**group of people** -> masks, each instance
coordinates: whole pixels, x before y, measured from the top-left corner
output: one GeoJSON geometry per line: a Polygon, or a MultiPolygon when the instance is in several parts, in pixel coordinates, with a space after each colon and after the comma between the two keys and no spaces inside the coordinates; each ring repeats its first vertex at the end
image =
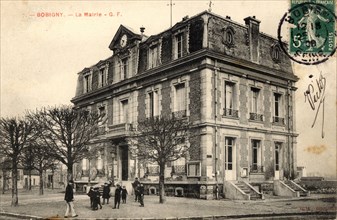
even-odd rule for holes
{"type": "MultiPolygon", "coordinates": [[[[96,188],[91,187],[87,195],[90,197],[90,205],[93,211],[94,210],[98,210],[99,205],[101,210],[102,209],[102,205],[107,204],[109,204],[109,200],[111,196],[110,191],[110,184],[106,183],[105,183],[103,188],[102,199],[103,197],[103,202],[101,205],[101,198],[100,200],[101,194],[99,190],[99,187],[94,187],[96,188]]],[[[122,203],[126,203],[126,199],[128,194],[127,190],[125,186],[121,187],[121,185],[120,184],[116,184],[115,194],[114,199],[114,205],[113,209],[118,209],[120,204],[121,199],[122,197],[122,203]]]]}
{"type": "MultiPolygon", "coordinates": [[[[92,210],[98,210],[98,206],[101,210],[103,204],[109,204],[109,200],[111,196],[110,189],[111,184],[105,183],[103,189],[102,195],[103,201],[101,205],[101,194],[99,190],[100,187],[91,187],[87,194],[90,198],[90,206],[92,210]]],[[[71,217],[76,217],[78,216],[75,211],[73,201],[74,201],[73,190],[74,181],[70,180],[66,188],[65,196],[65,200],[67,205],[65,216],[66,219],[71,212],[71,217]]],[[[126,203],[127,196],[128,194],[127,190],[125,186],[121,187],[120,183],[116,185],[114,200],[114,205],[113,209],[119,209],[120,203],[122,198],[122,203],[126,203]]],[[[138,178],[135,178],[135,180],[132,184],[134,190],[135,196],[135,201],[140,202],[140,206],[144,208],[144,188],[143,184],[138,181],[138,178]]]]}

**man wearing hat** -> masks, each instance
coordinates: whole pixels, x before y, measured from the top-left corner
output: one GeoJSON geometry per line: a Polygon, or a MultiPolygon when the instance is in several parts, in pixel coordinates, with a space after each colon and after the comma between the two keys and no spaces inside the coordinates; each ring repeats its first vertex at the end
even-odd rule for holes
{"type": "Polygon", "coordinates": [[[72,217],[76,217],[78,216],[75,211],[73,201],[74,201],[73,192],[73,184],[74,184],[73,180],[69,180],[67,187],[66,186],[65,196],[64,200],[66,201],[67,205],[65,216],[65,218],[67,218],[69,214],[69,211],[72,215],[72,217]]]}
{"type": "Polygon", "coordinates": [[[137,177],[136,177],[134,182],[132,184],[134,190],[135,196],[135,202],[139,201],[139,196],[138,187],[140,184],[140,183],[137,177]]]}
{"type": "Polygon", "coordinates": [[[110,192],[110,188],[108,184],[109,183],[105,183],[103,189],[103,196],[102,194],[103,202],[102,204],[104,205],[105,204],[105,200],[107,200],[107,204],[109,204],[110,192]]]}
{"type": "Polygon", "coordinates": [[[116,187],[115,194],[114,203],[115,201],[113,209],[117,209],[115,208],[119,209],[120,202],[121,198],[121,188],[120,184],[117,184],[116,187]]]}

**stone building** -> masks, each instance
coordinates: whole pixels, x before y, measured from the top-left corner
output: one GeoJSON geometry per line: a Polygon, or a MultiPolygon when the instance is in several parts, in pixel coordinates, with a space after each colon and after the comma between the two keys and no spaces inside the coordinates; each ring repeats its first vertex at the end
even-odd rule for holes
{"type": "Polygon", "coordinates": [[[296,90],[295,83],[298,79],[293,72],[290,60],[280,48],[279,41],[273,37],[260,32],[259,27],[260,21],[253,16],[244,19],[244,25],[231,20],[229,16],[225,17],[206,11],[189,18],[185,17],[171,28],[156,35],[146,36],[142,27],[138,33],[123,25],[119,27],[109,46],[112,53],[110,57],[82,70],[78,75],[76,95],[72,100],[76,108],[84,108],[105,113],[105,120],[100,126],[101,135],[97,143],[103,147],[96,160],[90,161],[85,160],[77,166],[78,179],[85,180],[90,176],[91,180],[99,181],[109,179],[113,176],[122,181],[132,180],[136,175],[141,177],[145,174],[155,182],[158,171],[155,165],[141,165],[131,154],[125,140],[138,121],[148,117],[173,114],[177,117],[188,118],[196,127],[197,136],[190,140],[189,157],[167,165],[167,186],[168,193],[192,196],[212,196],[215,186],[219,186],[219,192],[230,198],[238,198],[232,192],[241,187],[239,183],[244,183],[260,192],[264,184],[281,179],[293,177],[296,161],[295,105],[294,95],[296,90]]]}

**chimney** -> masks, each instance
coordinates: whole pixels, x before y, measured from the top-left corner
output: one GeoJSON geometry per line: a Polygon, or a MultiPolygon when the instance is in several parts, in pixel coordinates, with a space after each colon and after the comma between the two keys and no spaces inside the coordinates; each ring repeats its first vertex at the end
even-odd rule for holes
{"type": "Polygon", "coordinates": [[[189,16],[187,15],[183,17],[182,20],[183,21],[185,21],[189,19],[189,16]]]}
{"type": "Polygon", "coordinates": [[[145,30],[145,27],[141,26],[143,27],[140,27],[140,30],[142,36],[145,30]]]}
{"type": "Polygon", "coordinates": [[[260,21],[255,18],[255,16],[250,16],[244,19],[246,25],[248,29],[248,35],[250,54],[250,58],[252,62],[258,63],[259,61],[259,27],[260,21]]]}
{"type": "Polygon", "coordinates": [[[226,16],[226,19],[231,19],[231,17],[230,16],[226,16]]]}

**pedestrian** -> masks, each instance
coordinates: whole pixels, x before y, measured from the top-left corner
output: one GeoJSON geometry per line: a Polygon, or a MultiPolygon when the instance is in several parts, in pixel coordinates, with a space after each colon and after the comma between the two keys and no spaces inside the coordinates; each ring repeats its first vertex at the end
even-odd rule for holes
{"type": "Polygon", "coordinates": [[[126,199],[128,194],[127,190],[125,186],[124,185],[121,191],[122,195],[122,203],[126,203],[126,199]]]}
{"type": "Polygon", "coordinates": [[[93,208],[91,209],[96,210],[98,210],[98,207],[99,205],[101,210],[102,208],[102,206],[100,200],[100,196],[99,187],[95,187],[94,189],[93,198],[93,208]]]}
{"type": "Polygon", "coordinates": [[[74,200],[73,191],[73,187],[74,183],[73,180],[69,180],[67,187],[66,188],[64,201],[65,200],[67,204],[66,212],[64,217],[67,218],[70,212],[73,215],[70,217],[76,217],[78,216],[75,211],[73,202],[74,200]]]}
{"type": "Polygon", "coordinates": [[[94,188],[92,187],[90,187],[89,192],[86,194],[89,196],[90,200],[90,208],[93,208],[94,192],[94,188]]]}
{"type": "Polygon", "coordinates": [[[140,207],[144,207],[144,187],[142,183],[141,182],[138,188],[139,196],[140,207]]]}
{"type": "Polygon", "coordinates": [[[119,209],[120,202],[121,198],[121,188],[119,184],[116,185],[115,196],[114,201],[114,205],[113,209],[117,209],[115,208],[119,209]]]}
{"type": "Polygon", "coordinates": [[[103,202],[102,204],[104,205],[105,204],[105,200],[107,200],[107,204],[109,204],[110,192],[110,188],[108,184],[109,183],[105,183],[103,189],[103,196],[102,194],[103,202]]]}
{"type": "Polygon", "coordinates": [[[132,184],[135,194],[135,202],[139,201],[139,198],[138,187],[140,183],[138,180],[138,178],[136,177],[134,182],[132,184]]]}

